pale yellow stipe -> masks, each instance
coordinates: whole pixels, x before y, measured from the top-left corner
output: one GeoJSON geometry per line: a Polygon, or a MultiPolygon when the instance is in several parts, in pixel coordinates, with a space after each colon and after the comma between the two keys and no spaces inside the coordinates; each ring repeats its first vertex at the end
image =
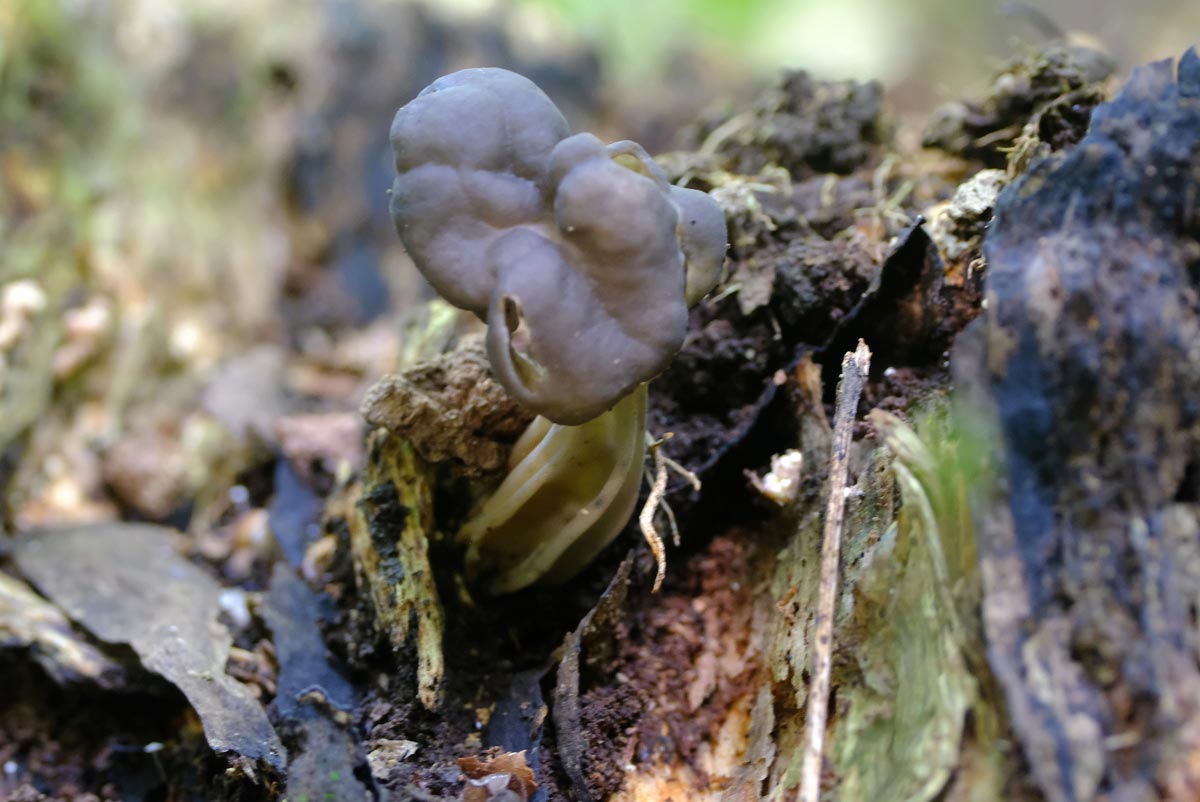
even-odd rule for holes
{"type": "Polygon", "coordinates": [[[608,411],[576,427],[554,424],[541,417],[535,419],[513,448],[508,475],[461,529],[457,539],[466,546],[466,568],[469,576],[485,575],[493,593],[511,592],[538,581],[549,583],[565,581],[579,571],[617,535],[631,516],[640,484],[645,445],[647,391],[644,383],[608,411]]]}

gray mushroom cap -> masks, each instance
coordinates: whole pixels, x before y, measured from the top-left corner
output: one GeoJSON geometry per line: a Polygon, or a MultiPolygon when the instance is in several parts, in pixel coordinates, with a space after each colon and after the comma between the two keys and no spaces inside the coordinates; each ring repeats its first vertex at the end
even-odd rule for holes
{"type": "Polygon", "coordinates": [[[714,285],[724,259],[727,229],[719,205],[704,193],[669,185],[659,167],[633,142],[606,145],[589,133],[568,136],[567,123],[550,99],[528,79],[501,69],[470,69],[438,79],[397,113],[390,132],[398,169],[390,208],[399,234],[414,263],[445,299],[478,315],[488,323],[487,348],[494,373],[509,392],[527,407],[557,423],[578,424],[601,414],[637,386],[661,372],[681,346],[687,327],[687,308],[714,285]]]}

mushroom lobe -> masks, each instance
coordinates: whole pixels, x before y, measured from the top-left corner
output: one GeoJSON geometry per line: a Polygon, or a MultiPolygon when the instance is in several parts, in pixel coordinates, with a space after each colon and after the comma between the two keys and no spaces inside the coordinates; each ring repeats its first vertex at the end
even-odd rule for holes
{"type": "Polygon", "coordinates": [[[594,418],[664,369],[681,346],[686,331],[688,306],[714,284],[725,254],[725,226],[720,207],[706,194],[669,185],[660,169],[636,143],[623,142],[608,146],[587,132],[569,136],[564,118],[547,96],[528,79],[500,69],[472,69],[442,77],[397,113],[390,132],[398,169],[390,205],[397,230],[414,263],[444,298],[486,320],[489,359],[500,382],[520,402],[556,423],[577,424],[594,418]]]}

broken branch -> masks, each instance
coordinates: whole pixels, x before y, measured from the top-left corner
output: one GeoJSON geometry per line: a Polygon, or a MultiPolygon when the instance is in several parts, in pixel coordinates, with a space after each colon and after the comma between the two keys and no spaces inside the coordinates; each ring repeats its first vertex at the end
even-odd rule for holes
{"type": "Polygon", "coordinates": [[[818,802],[825,732],[827,718],[833,644],[833,623],[838,584],[841,533],[844,511],[849,449],[858,403],[869,369],[871,352],[861,339],[855,351],[845,353],[838,390],[828,477],[829,495],[824,523],[815,630],[812,678],[806,714],[807,743],[802,769],[800,802],[818,802]]]}

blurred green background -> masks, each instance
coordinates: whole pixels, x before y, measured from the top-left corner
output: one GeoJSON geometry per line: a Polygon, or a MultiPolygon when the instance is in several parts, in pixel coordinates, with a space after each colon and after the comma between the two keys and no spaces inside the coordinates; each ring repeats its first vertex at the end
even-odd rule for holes
{"type": "Polygon", "coordinates": [[[386,209],[392,169],[386,131],[396,109],[439,75],[468,66],[500,65],[526,73],[560,105],[574,129],[641,141],[652,153],[678,146],[680,132],[701,115],[718,122],[745,107],[782,67],[809,68],[823,78],[879,78],[892,116],[918,125],[940,101],[980,94],[1003,59],[1060,33],[1091,40],[1116,58],[1119,75],[1138,62],[1180,54],[1200,28],[1200,4],[1193,0],[1049,0],[1035,6],[933,0],[153,0],[3,0],[0,4],[0,456],[20,441],[34,458],[21,460],[16,485],[43,502],[43,521],[101,494],[108,457],[124,437],[174,459],[175,478],[159,499],[129,504],[169,509],[203,479],[207,429],[194,419],[197,396],[222,366],[258,348],[285,368],[268,389],[307,409],[354,409],[364,386],[393,366],[402,313],[428,294],[397,242],[386,209]]]}
{"type": "MultiPolygon", "coordinates": [[[[1200,4],[1186,0],[1046,0],[1024,3],[978,0],[661,0],[653,3],[636,0],[524,0],[518,5],[533,15],[545,15],[567,30],[596,45],[614,74],[633,80],[651,79],[675,53],[697,48],[725,62],[730,68],[763,75],[784,66],[810,69],[824,77],[878,78],[892,84],[922,84],[937,92],[960,93],[986,78],[997,60],[1010,53],[1015,40],[1035,41],[1043,37],[1047,24],[1074,35],[1086,36],[1105,47],[1122,65],[1180,53],[1200,35],[1200,4]]],[[[497,8],[505,4],[484,0],[464,0],[462,5],[497,8]]]]}

